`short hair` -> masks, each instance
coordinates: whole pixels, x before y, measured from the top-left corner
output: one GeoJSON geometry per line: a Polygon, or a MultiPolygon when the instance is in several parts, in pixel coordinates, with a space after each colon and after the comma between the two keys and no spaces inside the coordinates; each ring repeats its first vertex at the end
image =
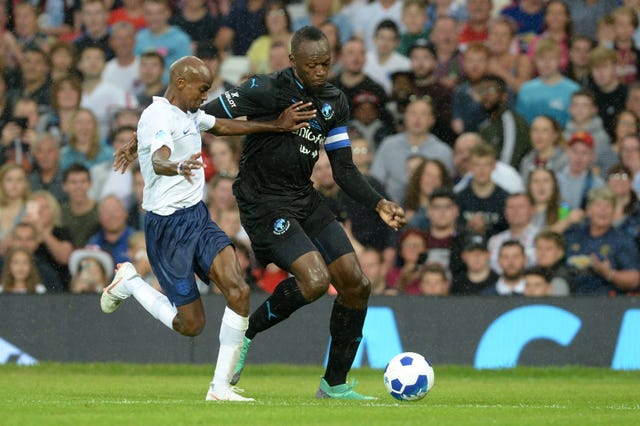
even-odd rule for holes
{"type": "Polygon", "coordinates": [[[489,48],[485,43],[477,42],[473,42],[468,44],[463,54],[463,56],[465,56],[469,53],[483,53],[488,59],[491,55],[491,52],[489,48]]]}
{"type": "Polygon", "coordinates": [[[565,249],[565,240],[562,234],[554,231],[548,230],[543,230],[536,235],[534,241],[536,244],[539,240],[552,241],[556,246],[564,251],[565,249]]]}
{"type": "Polygon", "coordinates": [[[427,273],[431,273],[440,275],[442,279],[448,282],[449,280],[448,274],[446,269],[440,263],[432,262],[424,265],[420,270],[420,277],[427,273]]]}
{"type": "Polygon", "coordinates": [[[140,55],[140,59],[150,58],[155,59],[161,64],[163,68],[166,67],[165,60],[165,58],[158,52],[154,50],[150,50],[145,52],[140,55]]]}
{"type": "Polygon", "coordinates": [[[393,20],[389,19],[385,19],[378,23],[378,24],[375,29],[375,33],[373,34],[377,35],[381,30],[385,29],[393,31],[397,37],[401,36],[400,35],[400,31],[398,26],[393,20]]]}
{"type": "Polygon", "coordinates": [[[135,35],[136,31],[135,27],[131,22],[127,21],[122,21],[122,20],[114,23],[111,27],[109,37],[112,38],[114,33],[119,30],[126,30],[135,35]]]}
{"type": "Polygon", "coordinates": [[[582,41],[587,42],[592,50],[596,45],[594,41],[590,38],[588,36],[582,35],[574,35],[576,36],[572,36],[569,40],[569,48],[571,48],[577,43],[582,41]]]}
{"type": "Polygon", "coordinates": [[[591,90],[584,88],[583,88],[571,94],[571,98],[573,101],[573,98],[580,96],[585,97],[589,99],[593,105],[596,105],[596,99],[594,94],[591,90]]]}
{"type": "Polygon", "coordinates": [[[614,18],[614,20],[616,16],[623,16],[625,15],[629,17],[634,28],[637,29],[639,24],[638,16],[636,12],[632,7],[628,6],[620,6],[613,10],[611,14],[614,18]]]}
{"type": "Polygon", "coordinates": [[[501,254],[504,249],[510,247],[518,247],[523,255],[525,255],[525,250],[523,245],[519,241],[514,239],[509,239],[511,240],[507,240],[502,243],[499,249],[499,253],[501,254]]]}
{"type": "Polygon", "coordinates": [[[497,153],[495,148],[490,144],[483,142],[484,143],[479,143],[473,146],[470,151],[470,157],[490,157],[495,160],[497,157],[497,153]]]}
{"type": "Polygon", "coordinates": [[[494,17],[490,20],[488,25],[489,29],[497,25],[505,25],[509,28],[512,38],[517,33],[518,25],[516,21],[512,18],[504,15],[501,15],[494,17]]]}
{"type": "Polygon", "coordinates": [[[556,41],[549,37],[545,37],[540,40],[536,45],[534,51],[534,59],[540,56],[548,53],[552,53],[560,56],[561,52],[560,45],[556,41]]]}
{"type": "Polygon", "coordinates": [[[588,194],[587,206],[589,206],[595,202],[599,200],[608,201],[615,209],[616,203],[616,194],[607,186],[596,188],[590,190],[588,194]]]}
{"type": "Polygon", "coordinates": [[[496,75],[490,74],[482,77],[480,81],[484,83],[494,83],[502,93],[506,92],[508,88],[506,83],[505,80],[498,76],[496,75]]]}
{"type": "Polygon", "coordinates": [[[328,45],[328,40],[325,35],[322,31],[315,27],[309,26],[305,26],[296,31],[292,37],[291,44],[291,52],[295,54],[299,50],[302,43],[306,41],[311,41],[315,42],[325,40],[328,45]]]}
{"type": "Polygon", "coordinates": [[[101,52],[106,62],[106,52],[105,48],[97,44],[88,44],[82,48],[78,55],[80,58],[89,50],[97,50],[101,52]]]}
{"type": "Polygon", "coordinates": [[[553,278],[553,272],[548,268],[537,265],[530,267],[525,269],[523,276],[534,275],[542,277],[546,283],[550,285],[553,278]]]}
{"type": "Polygon", "coordinates": [[[533,199],[529,193],[525,192],[515,192],[507,195],[505,202],[505,206],[508,200],[518,197],[523,197],[528,200],[528,201],[532,206],[536,204],[535,203],[533,199]]]}
{"type": "Polygon", "coordinates": [[[89,170],[87,167],[80,163],[74,163],[66,169],[63,174],[63,182],[66,182],[71,174],[85,173],[91,182],[91,178],[89,170]]]}
{"type": "Polygon", "coordinates": [[[41,132],[36,135],[35,139],[31,145],[31,151],[37,151],[43,141],[48,140],[52,140],[56,149],[61,149],[61,143],[60,138],[56,135],[50,132],[41,132]]]}
{"type": "Polygon", "coordinates": [[[601,66],[606,65],[610,63],[614,65],[618,63],[617,55],[616,51],[612,49],[605,47],[600,46],[592,50],[589,55],[589,67],[592,68],[601,66]]]}
{"type": "Polygon", "coordinates": [[[404,0],[402,9],[403,11],[414,5],[421,9],[424,9],[426,13],[427,2],[424,0],[404,0]]]}

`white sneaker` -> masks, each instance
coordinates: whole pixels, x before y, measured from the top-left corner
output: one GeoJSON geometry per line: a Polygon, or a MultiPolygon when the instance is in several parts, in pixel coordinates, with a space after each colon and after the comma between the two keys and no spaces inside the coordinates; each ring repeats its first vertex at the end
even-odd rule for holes
{"type": "Polygon", "coordinates": [[[206,397],[206,401],[221,401],[244,402],[252,402],[256,399],[244,397],[238,394],[239,393],[243,392],[243,390],[239,388],[235,387],[228,387],[219,389],[215,389],[210,387],[206,397]]]}
{"type": "Polygon", "coordinates": [[[135,269],[134,265],[129,262],[119,264],[115,275],[112,281],[103,291],[100,302],[101,309],[105,313],[112,313],[118,308],[122,301],[130,297],[132,293],[127,286],[125,281],[133,277],[138,276],[137,270],[135,269]]]}

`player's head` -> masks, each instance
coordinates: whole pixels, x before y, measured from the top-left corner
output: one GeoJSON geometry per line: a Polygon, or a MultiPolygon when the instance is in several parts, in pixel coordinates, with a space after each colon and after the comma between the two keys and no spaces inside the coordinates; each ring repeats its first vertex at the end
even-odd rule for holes
{"type": "Polygon", "coordinates": [[[313,92],[322,89],[326,83],[331,64],[331,57],[329,43],[325,35],[319,29],[310,26],[306,26],[295,32],[292,38],[291,45],[290,63],[294,70],[296,77],[299,79],[306,89],[313,92]]]}
{"type": "Polygon", "coordinates": [[[207,93],[211,86],[212,82],[212,78],[210,70],[202,60],[194,56],[187,56],[179,59],[172,64],[170,68],[170,86],[168,91],[174,96],[178,107],[186,111],[195,112],[198,108],[207,99],[207,93]]]}

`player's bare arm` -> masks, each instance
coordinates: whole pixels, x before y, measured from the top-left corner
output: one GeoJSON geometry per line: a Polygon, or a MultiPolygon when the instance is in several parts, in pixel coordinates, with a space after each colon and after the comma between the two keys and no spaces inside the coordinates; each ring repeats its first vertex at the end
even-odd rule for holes
{"type": "Polygon", "coordinates": [[[203,163],[197,159],[201,157],[201,153],[194,153],[189,159],[177,162],[169,159],[171,151],[168,147],[164,146],[155,151],[152,157],[152,163],[155,174],[166,176],[173,176],[180,175],[184,177],[189,183],[193,183],[191,178],[194,174],[193,170],[196,170],[204,167],[203,163]]]}
{"type": "Polygon", "coordinates": [[[385,199],[381,199],[378,203],[376,207],[376,211],[384,222],[396,231],[403,227],[406,223],[405,213],[403,209],[396,203],[385,199]]]}
{"type": "Polygon", "coordinates": [[[217,118],[213,128],[207,132],[217,135],[239,135],[266,132],[291,132],[309,126],[308,120],[313,119],[316,114],[316,109],[308,109],[312,106],[311,102],[305,103],[298,101],[290,106],[282,112],[276,120],[265,122],[228,119],[217,118]]]}

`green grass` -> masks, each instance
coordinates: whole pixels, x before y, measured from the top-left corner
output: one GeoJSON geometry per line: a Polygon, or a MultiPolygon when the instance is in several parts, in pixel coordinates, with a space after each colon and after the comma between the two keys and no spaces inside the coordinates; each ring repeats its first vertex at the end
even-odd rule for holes
{"type": "Polygon", "coordinates": [[[605,369],[575,367],[557,368],[519,368],[512,370],[478,371],[468,367],[436,366],[436,385],[425,399],[417,402],[401,403],[388,396],[383,387],[381,370],[355,369],[351,375],[359,381],[357,390],[380,398],[369,402],[320,400],[313,399],[323,369],[314,367],[268,366],[247,366],[241,382],[248,396],[257,398],[257,403],[242,404],[205,402],[204,398],[213,370],[211,366],[104,364],[63,364],[43,363],[34,367],[0,366],[0,421],[1,425],[208,425],[381,425],[463,425],[486,424],[517,425],[636,425],[640,423],[640,372],[618,372],[605,369]]]}

